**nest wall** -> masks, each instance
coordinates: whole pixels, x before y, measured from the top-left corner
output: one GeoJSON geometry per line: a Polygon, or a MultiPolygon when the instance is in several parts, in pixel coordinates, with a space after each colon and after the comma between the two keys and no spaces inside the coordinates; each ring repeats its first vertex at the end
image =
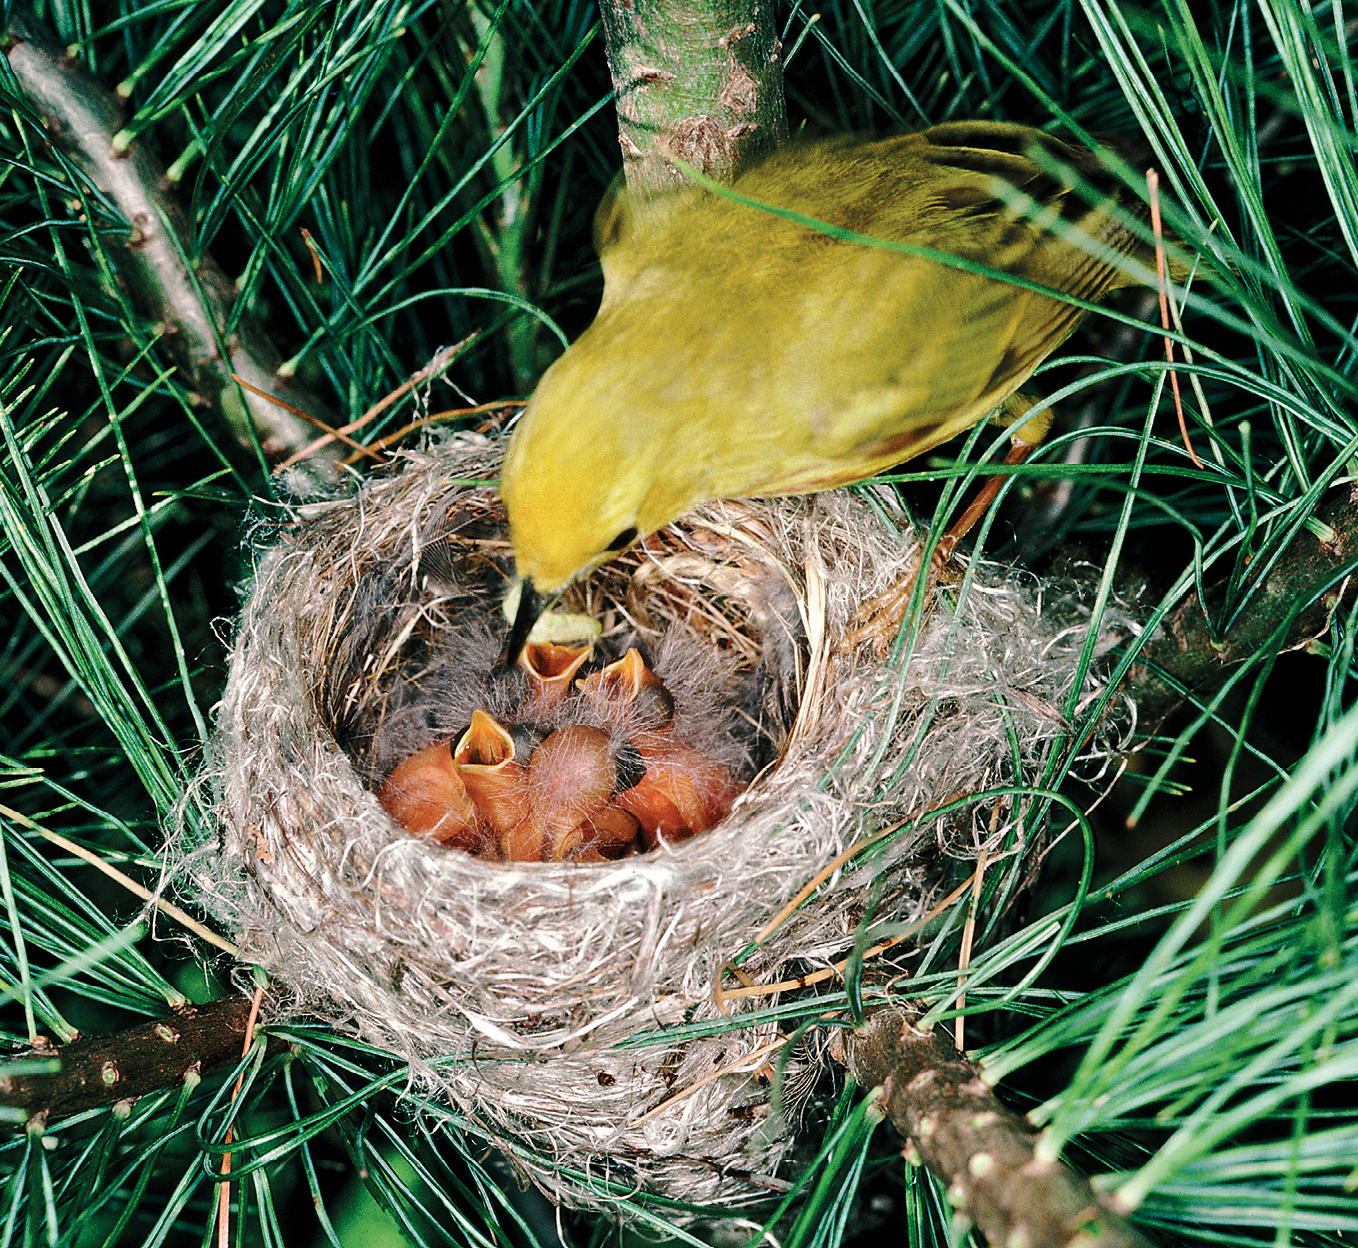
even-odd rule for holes
{"type": "MultiPolygon", "coordinates": [[[[886,494],[839,492],[810,498],[711,504],[612,571],[618,583],[606,604],[587,586],[577,601],[619,635],[687,633],[690,646],[723,652],[710,668],[689,660],[688,681],[740,679],[760,704],[740,711],[774,755],[719,826],[689,841],[611,863],[491,863],[407,835],[377,803],[383,711],[409,715],[410,695],[389,680],[417,638],[463,649],[474,666],[493,651],[509,555],[493,486],[500,453],[496,444],[462,436],[366,482],[353,498],[297,507],[296,520],[259,552],[206,770],[217,826],[198,843],[184,833],[172,875],[234,934],[243,958],[286,983],[294,1005],[408,1060],[423,1091],[436,1091],[558,1201],[607,1206],[635,1191],[708,1205],[766,1196],[789,1144],[796,1106],[773,1092],[803,1085],[817,1051],[760,1014],[778,995],[728,995],[737,984],[772,984],[844,958],[862,921],[893,924],[924,914],[948,878],[939,858],[975,852],[974,825],[1012,844],[1021,804],[1008,806],[1001,821],[935,813],[960,798],[1023,782],[1071,738],[1064,714],[1090,623],[1069,603],[1045,612],[1041,587],[996,565],[974,565],[965,590],[937,584],[907,657],[893,662],[842,644],[862,603],[910,572],[920,544],[886,494]],[[817,873],[863,841],[869,843],[794,905],[817,873]]],[[[1110,720],[1095,765],[1118,744],[1110,720]]],[[[1098,682],[1085,677],[1077,695],[1095,698],[1098,682]]]]}

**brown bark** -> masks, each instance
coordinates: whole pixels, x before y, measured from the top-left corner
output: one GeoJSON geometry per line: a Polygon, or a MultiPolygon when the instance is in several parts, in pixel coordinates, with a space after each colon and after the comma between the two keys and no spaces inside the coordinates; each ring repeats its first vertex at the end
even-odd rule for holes
{"type": "Polygon", "coordinates": [[[64,1045],[39,1047],[4,1059],[0,1067],[51,1061],[58,1065],[55,1070],[34,1073],[0,1074],[0,1106],[24,1110],[29,1120],[55,1118],[135,1099],[150,1092],[179,1083],[193,1070],[201,1074],[240,1059],[252,1003],[246,998],[225,997],[201,1006],[186,1006],[169,1017],[105,1036],[81,1037],[64,1045]]]}
{"type": "Polygon", "coordinates": [[[729,182],[739,167],[786,139],[787,126],[779,43],[772,5],[754,0],[604,0],[602,13],[613,80],[626,181],[631,192],[645,196],[670,191],[685,185],[685,175],[672,158],[676,158],[715,180],[729,182]]]}
{"type": "Polygon", "coordinates": [[[1038,1136],[1025,1120],[1004,1106],[977,1067],[935,1033],[916,1028],[913,1014],[898,1008],[882,1008],[871,1017],[866,1029],[843,1042],[843,1060],[856,1081],[866,1088],[880,1087],[882,1110],[926,1167],[947,1185],[949,1199],[994,1245],[1042,1248],[1150,1248],[1149,1242],[1084,1178],[1062,1162],[1039,1159],[1034,1146],[1038,1136]]]}

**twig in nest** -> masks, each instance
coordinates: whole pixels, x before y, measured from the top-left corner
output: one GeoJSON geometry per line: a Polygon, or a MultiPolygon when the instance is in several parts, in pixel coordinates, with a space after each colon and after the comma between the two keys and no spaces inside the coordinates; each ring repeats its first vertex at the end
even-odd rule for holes
{"type": "Polygon", "coordinates": [[[775,1040],[759,1045],[750,1052],[741,1054],[676,1093],[629,1123],[630,1127],[635,1128],[670,1110],[678,1103],[694,1095],[702,1088],[722,1077],[735,1072],[758,1071],[766,1068],[771,1058],[785,1047],[791,1037],[779,1035],[775,1040]]]}
{"type": "Polygon", "coordinates": [[[417,386],[442,374],[464,350],[478,339],[479,330],[450,346],[439,350],[426,365],[415,372],[405,381],[371,405],[361,416],[342,427],[334,428],[315,420],[311,422],[324,430],[324,435],[302,447],[281,465],[285,467],[305,458],[336,441],[342,442],[356,452],[342,461],[348,466],[364,455],[383,463],[380,452],[404,438],[409,432],[444,420],[478,412],[497,410],[504,407],[521,405],[521,401],[510,400],[434,414],[413,422],[366,447],[349,437],[374,419],[404,395],[417,386]]]}
{"type": "MultiPolygon", "coordinates": [[[[414,432],[432,427],[445,422],[461,419],[470,415],[497,413],[524,406],[527,401],[510,399],[493,401],[463,408],[450,409],[433,413],[406,424],[368,445],[364,453],[386,450],[400,442],[414,432]]],[[[503,421],[502,417],[484,422],[476,429],[476,433],[484,433],[503,421]]],[[[348,456],[344,462],[348,464],[356,461],[358,454],[348,456]]]]}
{"type": "Polygon", "coordinates": [[[1028,1248],[1065,1248],[1096,1243],[1102,1248],[1150,1248],[1150,1242],[1082,1176],[1061,1162],[1040,1157],[1036,1148],[1037,1135],[1024,1119],[1005,1107],[974,1065],[933,1032],[918,1028],[910,1011],[888,1007],[874,1013],[861,1033],[837,1037],[832,1050],[862,1087],[878,1088],[881,1111],[908,1142],[909,1150],[947,1186],[950,1201],[995,1245],[1023,1244],[1028,1248]]]}
{"type": "MultiPolygon", "coordinates": [[[[905,826],[966,796],[960,793],[951,793],[931,811],[914,811],[877,832],[872,836],[856,842],[826,863],[803,887],[774,918],[764,925],[754,937],[754,945],[760,944],[792,914],[824,883],[839,871],[845,864],[870,847],[897,833],[905,826]]],[[[933,908],[922,922],[930,921],[944,910],[972,884],[972,876],[933,908]]]]}
{"type": "MultiPolygon", "coordinates": [[[[758,984],[751,981],[737,967],[727,964],[721,968],[722,973],[735,973],[743,982],[741,987],[727,990],[717,983],[714,994],[718,1007],[726,1014],[725,1001],[747,997],[769,995],[806,988],[844,974],[852,961],[868,961],[913,936],[974,886],[977,876],[974,872],[926,914],[893,936],[885,938],[862,952],[843,959],[826,968],[773,984],[758,984]]],[[[848,853],[854,852],[871,842],[862,842],[848,853]]]]}

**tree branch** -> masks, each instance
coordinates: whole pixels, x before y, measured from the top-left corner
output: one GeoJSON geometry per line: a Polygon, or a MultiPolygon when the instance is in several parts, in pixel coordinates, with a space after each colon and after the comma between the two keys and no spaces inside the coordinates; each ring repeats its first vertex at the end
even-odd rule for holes
{"type": "MultiPolygon", "coordinates": [[[[124,111],[118,99],[74,62],[40,24],[13,14],[3,40],[4,51],[29,107],[39,116],[48,139],[124,217],[130,229],[124,244],[111,249],[110,256],[139,309],[159,325],[163,344],[195,392],[223,415],[242,444],[251,448],[256,429],[267,453],[280,459],[316,437],[311,424],[278,404],[236,386],[233,371],[265,393],[331,427],[335,423],[323,404],[297,383],[279,375],[280,357],[249,316],[240,316],[228,333],[236,286],[208,255],[195,256],[192,228],[174,197],[174,188],[159,160],[140,141],[121,146],[124,111]]],[[[331,478],[342,454],[330,443],[311,457],[319,478],[331,478]]]]}
{"type": "Polygon", "coordinates": [[[1358,487],[1350,487],[1318,509],[1316,517],[1331,530],[1325,541],[1304,529],[1298,533],[1249,600],[1246,610],[1219,636],[1210,623],[1223,594],[1209,589],[1207,611],[1195,593],[1174,609],[1140,651],[1140,663],[1129,672],[1127,690],[1136,703],[1142,722],[1154,727],[1189,695],[1208,698],[1238,664],[1274,647],[1299,649],[1324,634],[1339,602],[1346,579],[1358,565],[1358,487]]]}
{"type": "Polygon", "coordinates": [[[774,24],[774,6],[754,0],[605,0],[602,11],[610,68],[613,78],[626,181],[631,192],[645,196],[671,191],[685,184],[685,175],[671,160],[675,157],[718,181],[730,181],[739,166],[777,146],[788,135],[779,42],[774,24]]]}
{"type": "Polygon", "coordinates": [[[252,1001],[235,996],[219,998],[202,1006],[185,1006],[167,1019],[150,1022],[110,1035],[79,1038],[61,1046],[40,1046],[0,1061],[0,1106],[22,1110],[29,1119],[61,1117],[134,1099],[181,1082],[192,1071],[204,1073],[240,1059],[252,1001]],[[4,1067],[49,1061],[57,1063],[56,1070],[6,1075],[4,1067]]]}
{"type": "Polygon", "coordinates": [[[947,1185],[949,1198],[994,1245],[1023,1245],[1027,1248],[1064,1248],[1097,1243],[1100,1248],[1150,1248],[1149,1242],[1088,1181],[1061,1162],[1039,1158],[1034,1146],[1038,1136],[1024,1119],[1005,1107],[981,1076],[980,1069],[934,1033],[915,1027],[916,1015],[898,1008],[882,1008],[871,1017],[866,1030],[842,1041],[842,1060],[860,1086],[882,1088],[882,1108],[923,1164],[947,1185]]]}

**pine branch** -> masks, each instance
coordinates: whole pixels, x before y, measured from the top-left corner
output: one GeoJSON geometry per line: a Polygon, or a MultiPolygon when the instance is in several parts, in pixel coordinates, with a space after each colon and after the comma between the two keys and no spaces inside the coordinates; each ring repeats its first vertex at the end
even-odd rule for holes
{"type": "Polygon", "coordinates": [[[1065,1248],[1069,1245],[1097,1243],[1103,1248],[1149,1248],[1149,1242],[1082,1177],[1058,1160],[1040,1159],[1035,1146],[1039,1136],[1023,1119],[1005,1107],[981,1075],[980,1069],[935,1034],[915,1027],[916,1016],[903,1009],[883,1008],[871,1017],[866,1029],[842,1042],[844,1063],[860,1086],[882,1088],[881,1108],[924,1165],[947,1185],[950,1201],[995,1245],[1023,1245],[1027,1248],[1065,1248]]]}
{"type": "MultiPolygon", "coordinates": [[[[199,397],[219,410],[242,446],[253,447],[256,430],[268,455],[281,458],[309,443],[316,435],[311,422],[287,409],[295,408],[327,428],[336,423],[321,402],[296,382],[279,375],[281,359],[266,336],[247,315],[232,317],[237,287],[208,254],[195,255],[192,227],[174,197],[175,186],[160,161],[139,140],[126,141],[122,104],[57,45],[53,36],[30,18],[13,15],[1,43],[26,102],[39,116],[48,139],[124,217],[130,229],[125,243],[110,250],[111,259],[139,309],[159,327],[164,346],[199,397]],[[233,372],[250,384],[259,394],[235,385],[233,372]]],[[[338,446],[326,444],[309,460],[319,479],[330,479],[341,457],[338,446]]]]}
{"type": "Polygon", "coordinates": [[[1321,508],[1315,516],[1329,531],[1321,538],[1306,530],[1299,531],[1237,617],[1223,632],[1213,627],[1222,590],[1209,590],[1207,608],[1195,593],[1174,609],[1140,651],[1138,664],[1129,675],[1128,693],[1135,699],[1143,725],[1156,726],[1188,695],[1206,699],[1225,681],[1234,667],[1263,653],[1302,648],[1324,634],[1341,599],[1345,580],[1358,564],[1358,488],[1349,487],[1342,497],[1321,508]]]}
{"type": "Polygon", "coordinates": [[[22,1110],[30,1120],[56,1118],[137,1098],[181,1082],[192,1072],[202,1074],[240,1059],[251,1008],[248,998],[223,997],[202,1006],[185,1006],[167,1019],[150,1022],[107,1036],[82,1037],[61,1046],[39,1046],[26,1053],[11,1055],[7,1063],[30,1067],[36,1062],[56,1062],[56,1070],[6,1075],[0,1064],[0,1107],[22,1110]]]}
{"type": "Polygon", "coordinates": [[[607,0],[601,8],[614,87],[626,182],[632,191],[652,195],[685,185],[685,175],[672,161],[673,157],[720,181],[729,181],[740,165],[780,144],[787,136],[780,44],[774,24],[774,7],[751,0],[607,0]]]}

